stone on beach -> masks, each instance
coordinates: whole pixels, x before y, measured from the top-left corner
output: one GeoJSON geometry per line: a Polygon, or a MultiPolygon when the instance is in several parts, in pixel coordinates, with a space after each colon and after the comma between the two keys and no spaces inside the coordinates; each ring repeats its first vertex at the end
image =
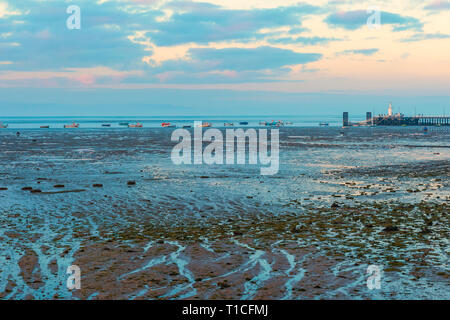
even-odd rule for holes
{"type": "Polygon", "coordinates": [[[331,208],[339,208],[340,207],[338,203],[334,202],[331,206],[331,208]]]}
{"type": "Polygon", "coordinates": [[[396,226],[388,225],[390,226],[385,227],[383,231],[386,232],[394,232],[399,231],[399,228],[396,226]]]}
{"type": "Polygon", "coordinates": [[[303,224],[298,224],[294,226],[291,231],[294,233],[298,233],[302,231],[301,230],[305,227],[304,226],[303,224]]]}

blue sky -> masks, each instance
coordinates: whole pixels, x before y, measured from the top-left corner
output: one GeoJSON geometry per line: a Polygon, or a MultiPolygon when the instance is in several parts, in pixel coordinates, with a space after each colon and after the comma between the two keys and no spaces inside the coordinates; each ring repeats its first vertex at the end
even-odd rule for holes
{"type": "Polygon", "coordinates": [[[56,115],[135,115],[318,114],[340,114],[343,110],[362,113],[374,109],[383,113],[391,100],[401,112],[413,113],[415,109],[423,113],[440,114],[446,106],[450,113],[450,23],[450,1],[430,1],[400,0],[393,3],[385,1],[335,1],[251,0],[245,1],[227,0],[178,1],[156,0],[81,0],[77,1],[35,0],[10,1],[0,0],[0,116],[56,115]],[[67,6],[77,4],[81,10],[81,30],[71,30],[66,27],[67,6]],[[380,13],[380,28],[369,28],[367,21],[374,5],[380,13]]]}

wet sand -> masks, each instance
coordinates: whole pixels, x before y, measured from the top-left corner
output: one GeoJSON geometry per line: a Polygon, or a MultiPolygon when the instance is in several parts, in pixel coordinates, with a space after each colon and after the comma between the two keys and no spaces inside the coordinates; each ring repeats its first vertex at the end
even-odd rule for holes
{"type": "Polygon", "coordinates": [[[27,130],[19,138],[6,131],[0,132],[0,224],[0,299],[392,299],[450,299],[448,257],[450,236],[448,210],[449,199],[450,143],[449,135],[427,134],[407,130],[354,128],[343,134],[336,128],[283,128],[281,132],[280,171],[276,176],[259,176],[259,166],[174,166],[170,160],[170,129],[49,131],[27,130]],[[367,265],[381,265],[383,270],[381,290],[367,289],[367,265]],[[74,264],[81,268],[81,290],[68,290],[66,268],[74,264]]]}

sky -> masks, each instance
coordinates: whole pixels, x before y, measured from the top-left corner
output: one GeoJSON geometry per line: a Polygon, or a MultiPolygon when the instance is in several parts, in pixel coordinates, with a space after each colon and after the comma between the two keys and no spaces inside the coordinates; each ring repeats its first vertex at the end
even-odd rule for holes
{"type": "Polygon", "coordinates": [[[266,115],[339,114],[345,111],[364,115],[367,110],[385,114],[390,101],[395,111],[404,113],[450,114],[450,1],[429,0],[359,1],[230,0],[96,0],[63,1],[59,0],[0,0],[0,116],[129,115],[266,115]],[[71,4],[80,7],[80,29],[68,28],[67,20],[72,21],[73,11],[66,12],[71,4]]]}

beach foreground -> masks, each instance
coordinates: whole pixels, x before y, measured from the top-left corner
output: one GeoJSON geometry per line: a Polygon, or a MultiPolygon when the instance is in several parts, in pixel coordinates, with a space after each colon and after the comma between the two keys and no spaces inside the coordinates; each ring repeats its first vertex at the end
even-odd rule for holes
{"type": "Polygon", "coordinates": [[[176,166],[171,162],[170,153],[174,143],[170,141],[171,129],[134,129],[50,130],[24,130],[19,138],[11,131],[0,131],[0,224],[0,299],[349,299],[449,299],[449,209],[450,140],[448,133],[432,132],[425,134],[414,128],[353,128],[342,132],[337,128],[281,128],[280,133],[280,172],[273,176],[260,176],[259,166],[241,165],[218,165],[176,166]],[[66,268],[75,264],[81,268],[81,290],[68,290],[66,268]],[[379,266],[383,270],[380,289],[370,290],[367,285],[369,264],[379,266]]]}

